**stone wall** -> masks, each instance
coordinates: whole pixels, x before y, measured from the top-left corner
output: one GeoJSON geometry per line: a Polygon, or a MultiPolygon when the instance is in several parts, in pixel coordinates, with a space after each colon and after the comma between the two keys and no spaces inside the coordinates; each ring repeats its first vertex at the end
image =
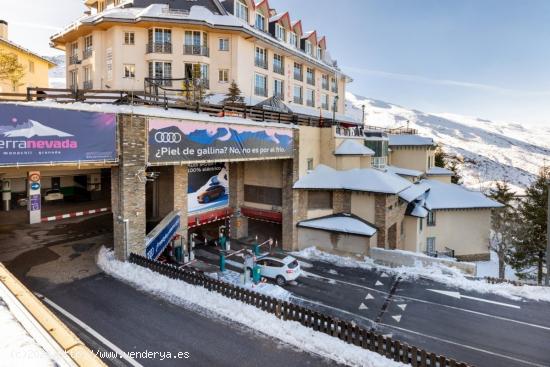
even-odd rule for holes
{"type": "Polygon", "coordinates": [[[248,218],[247,218],[241,214],[241,209],[244,205],[244,193],[245,163],[243,162],[229,163],[229,206],[235,211],[231,219],[230,236],[234,238],[243,238],[248,236],[248,218]]]}
{"type": "Polygon", "coordinates": [[[376,194],[375,199],[375,224],[378,229],[378,242],[377,246],[380,248],[389,248],[390,246],[388,230],[395,225],[395,237],[392,236],[392,240],[395,239],[395,248],[402,249],[403,247],[404,236],[401,235],[401,228],[405,217],[406,205],[400,201],[397,195],[376,194]]]}
{"type": "Polygon", "coordinates": [[[351,213],[352,208],[351,201],[352,194],[351,191],[342,191],[333,191],[333,205],[334,213],[351,213]]]}

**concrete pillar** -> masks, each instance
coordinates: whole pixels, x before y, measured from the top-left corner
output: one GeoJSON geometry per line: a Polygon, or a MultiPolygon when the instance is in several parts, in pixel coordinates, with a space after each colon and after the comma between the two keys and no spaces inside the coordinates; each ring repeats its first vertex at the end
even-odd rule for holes
{"type": "Polygon", "coordinates": [[[333,194],[333,209],[335,213],[351,213],[351,192],[349,191],[334,191],[333,194]]]}
{"type": "Polygon", "coordinates": [[[243,238],[248,236],[248,218],[241,215],[241,209],[244,205],[244,174],[245,166],[244,162],[229,163],[229,206],[235,211],[231,219],[231,238],[243,238]]]}
{"type": "Polygon", "coordinates": [[[114,245],[116,257],[120,260],[126,260],[131,252],[144,256],[146,251],[145,245],[146,223],[146,217],[145,170],[146,166],[147,124],[145,118],[127,115],[119,116],[119,166],[112,169],[112,207],[114,223],[114,245]]]}
{"type": "Polygon", "coordinates": [[[173,200],[173,210],[178,210],[181,214],[181,225],[178,234],[180,234],[184,240],[184,244],[187,245],[188,235],[188,165],[182,166],[173,166],[173,185],[174,189],[173,200]]]}
{"type": "Polygon", "coordinates": [[[375,194],[375,224],[378,230],[377,235],[377,247],[382,248],[386,248],[387,238],[387,199],[386,195],[380,194],[375,194]]]}

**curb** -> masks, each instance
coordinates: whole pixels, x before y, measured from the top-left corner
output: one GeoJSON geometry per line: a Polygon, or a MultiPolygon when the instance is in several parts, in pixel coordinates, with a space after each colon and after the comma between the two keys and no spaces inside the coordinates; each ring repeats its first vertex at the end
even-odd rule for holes
{"type": "Polygon", "coordinates": [[[111,208],[107,207],[108,208],[103,208],[81,211],[58,215],[54,216],[40,218],[42,223],[46,222],[50,222],[60,220],[77,217],[91,215],[111,211],[111,208]]]}
{"type": "Polygon", "coordinates": [[[54,341],[74,365],[83,367],[94,366],[107,367],[104,363],[61,321],[13,275],[0,262],[0,284],[5,286],[22,307],[23,311],[28,313],[38,324],[43,330],[39,330],[54,341]]]}

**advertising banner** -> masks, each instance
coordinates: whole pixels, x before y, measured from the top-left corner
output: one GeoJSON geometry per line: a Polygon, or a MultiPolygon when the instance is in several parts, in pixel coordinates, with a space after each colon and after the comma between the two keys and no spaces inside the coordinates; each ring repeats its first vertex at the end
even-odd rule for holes
{"type": "Polygon", "coordinates": [[[158,258],[175,236],[180,226],[180,221],[181,217],[179,212],[172,212],[159,223],[146,237],[146,258],[154,260],[158,258]]]}
{"type": "Polygon", "coordinates": [[[188,166],[188,214],[196,213],[208,210],[216,209],[228,206],[229,202],[228,168],[226,163],[211,163],[207,164],[193,164],[188,166]]]}
{"type": "Polygon", "coordinates": [[[10,104],[0,104],[0,166],[49,163],[54,162],[64,163],[75,162],[93,162],[116,161],[116,115],[112,114],[41,107],[25,106],[10,104]]]}
{"type": "Polygon", "coordinates": [[[291,128],[265,127],[246,125],[213,123],[207,122],[187,122],[159,119],[150,119],[149,124],[148,140],[149,144],[149,163],[190,163],[202,161],[217,162],[223,162],[248,159],[287,158],[293,158],[293,132],[291,128]]]}

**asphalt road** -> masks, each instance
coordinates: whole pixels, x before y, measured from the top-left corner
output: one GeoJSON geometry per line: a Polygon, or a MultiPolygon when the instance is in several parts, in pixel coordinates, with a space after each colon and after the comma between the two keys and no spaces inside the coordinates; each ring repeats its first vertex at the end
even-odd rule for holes
{"type": "Polygon", "coordinates": [[[391,335],[397,339],[427,350],[479,366],[550,366],[550,303],[534,301],[514,301],[503,297],[449,288],[442,284],[426,279],[411,281],[399,280],[382,272],[369,270],[345,268],[321,262],[305,260],[305,276],[295,285],[284,287],[294,294],[298,302],[348,320],[352,320],[364,326],[371,327],[382,333],[391,335]],[[461,299],[456,298],[457,291],[461,299]],[[455,293],[446,294],[440,291],[455,293]]]}

